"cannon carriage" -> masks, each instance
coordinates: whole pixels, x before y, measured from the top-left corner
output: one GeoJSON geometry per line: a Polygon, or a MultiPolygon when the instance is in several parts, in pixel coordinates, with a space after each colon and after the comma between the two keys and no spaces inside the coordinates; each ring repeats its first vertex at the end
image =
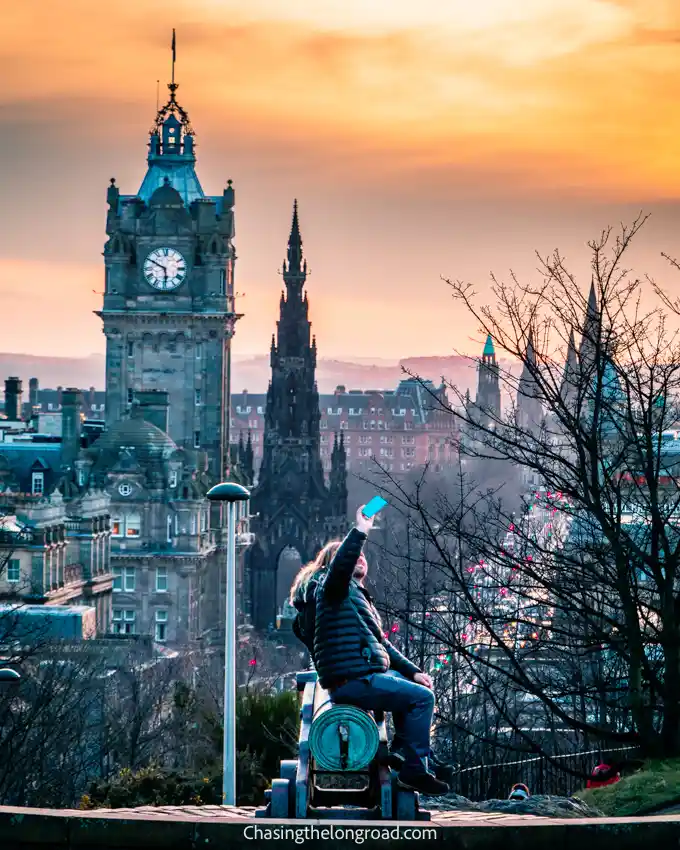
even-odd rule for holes
{"type": "Polygon", "coordinates": [[[383,713],[370,713],[351,705],[334,705],[330,694],[319,685],[315,670],[297,673],[297,688],[301,694],[300,727],[297,759],[281,761],[281,778],[274,779],[270,790],[266,792],[266,806],[255,813],[258,817],[310,819],[430,820],[429,812],[420,810],[418,793],[401,787],[387,764],[388,748],[387,730],[383,713]]]}

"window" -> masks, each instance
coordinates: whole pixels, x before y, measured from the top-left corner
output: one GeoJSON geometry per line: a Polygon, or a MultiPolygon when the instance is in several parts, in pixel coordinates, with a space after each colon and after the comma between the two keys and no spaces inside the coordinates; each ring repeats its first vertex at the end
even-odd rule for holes
{"type": "Polygon", "coordinates": [[[194,393],[195,403],[196,406],[201,405],[202,401],[201,400],[201,389],[196,388],[194,393]]]}
{"type": "Polygon", "coordinates": [[[121,496],[129,496],[132,492],[132,486],[128,483],[124,482],[119,485],[118,490],[121,496]]]}
{"type": "Polygon", "coordinates": [[[168,514],[166,525],[166,539],[168,543],[172,542],[172,517],[168,514]]]}
{"type": "Polygon", "coordinates": [[[44,472],[32,472],[32,495],[42,495],[44,491],[44,472]]]}
{"type": "Polygon", "coordinates": [[[123,573],[123,589],[127,592],[132,592],[135,590],[136,582],[136,575],[134,567],[125,567],[123,573]]]}
{"type": "Polygon", "coordinates": [[[390,458],[394,456],[394,453],[392,448],[381,448],[380,451],[380,456],[390,458]]]}
{"type": "Polygon", "coordinates": [[[168,614],[167,610],[156,610],[155,615],[155,641],[162,642],[166,640],[166,635],[168,614]]]}
{"type": "Polygon", "coordinates": [[[7,567],[7,581],[14,583],[19,582],[20,578],[20,559],[9,559],[7,567]]]}
{"type": "Polygon", "coordinates": [[[116,517],[111,517],[111,528],[113,537],[118,537],[122,536],[122,526],[123,524],[120,518],[116,517]]]}
{"type": "Polygon", "coordinates": [[[362,444],[370,444],[372,441],[372,435],[360,435],[358,439],[359,443],[362,444]]]}
{"type": "Polygon", "coordinates": [[[393,437],[390,435],[384,435],[380,437],[380,442],[384,444],[391,444],[393,441],[393,437]]]}
{"type": "Polygon", "coordinates": [[[139,514],[130,514],[126,517],[125,530],[125,537],[139,537],[141,533],[141,518],[139,514]]]}
{"type": "Polygon", "coordinates": [[[174,514],[174,535],[177,536],[179,535],[179,527],[178,514],[174,514]]]}
{"type": "Polygon", "coordinates": [[[207,530],[207,525],[208,515],[206,511],[202,511],[201,514],[201,531],[204,532],[207,530]]]}
{"type": "Polygon", "coordinates": [[[259,415],[263,415],[264,411],[263,406],[257,406],[257,412],[259,415]]]}
{"type": "Polygon", "coordinates": [[[112,588],[114,592],[121,592],[123,589],[123,572],[122,567],[116,566],[113,569],[113,586],[112,588]]]}
{"type": "Polygon", "coordinates": [[[134,389],[130,388],[128,388],[127,393],[127,404],[132,404],[134,399],[134,389]]]}
{"type": "Polygon", "coordinates": [[[363,457],[363,458],[372,456],[371,455],[372,451],[370,448],[359,448],[358,453],[359,453],[359,457],[363,457]]]}
{"type": "Polygon", "coordinates": [[[344,420],[340,422],[340,429],[343,430],[347,430],[349,425],[349,423],[345,420],[344,420]]]}
{"type": "Polygon", "coordinates": [[[164,592],[168,590],[168,580],[167,567],[156,567],[156,592],[164,592]]]}
{"type": "Polygon", "coordinates": [[[328,424],[326,420],[322,420],[320,424],[320,428],[323,430],[325,430],[328,428],[328,424]]]}
{"type": "Polygon", "coordinates": [[[328,442],[328,435],[321,435],[320,438],[320,443],[323,444],[327,444],[328,442]]]}
{"type": "Polygon", "coordinates": [[[415,448],[404,448],[402,451],[402,456],[405,457],[414,457],[415,455],[415,448]]]}
{"type": "Polygon", "coordinates": [[[405,422],[404,425],[404,429],[407,430],[413,430],[413,423],[409,422],[405,422]]]}
{"type": "Polygon", "coordinates": [[[200,342],[196,342],[195,347],[195,353],[196,359],[200,359],[202,356],[202,343],[200,342]]]}
{"type": "Polygon", "coordinates": [[[85,482],[85,470],[81,468],[82,469],[78,469],[77,476],[78,487],[79,486],[84,486],[85,482]]]}
{"type": "Polygon", "coordinates": [[[220,270],[219,293],[221,295],[226,295],[226,272],[225,268],[220,270]]]}
{"type": "Polygon", "coordinates": [[[198,430],[194,432],[194,448],[200,448],[201,443],[200,436],[200,430],[199,432],[198,430]]]}
{"type": "Polygon", "coordinates": [[[177,486],[178,474],[177,470],[171,470],[169,474],[169,488],[173,488],[177,486]]]}
{"type": "Polygon", "coordinates": [[[328,448],[326,447],[321,447],[320,450],[320,455],[323,456],[327,456],[328,454],[328,448]]]}
{"type": "Polygon", "coordinates": [[[403,445],[413,445],[415,442],[415,437],[413,436],[402,436],[401,441],[403,445]]]}
{"type": "Polygon", "coordinates": [[[190,519],[190,534],[194,536],[197,532],[197,519],[196,514],[192,513],[190,519]]]}
{"type": "Polygon", "coordinates": [[[127,355],[129,358],[134,357],[134,342],[132,341],[128,341],[127,344],[127,355]]]}
{"type": "Polygon", "coordinates": [[[116,634],[135,634],[135,624],[136,612],[133,610],[114,609],[112,613],[113,627],[113,632],[116,634]]]}
{"type": "Polygon", "coordinates": [[[328,415],[333,415],[333,409],[332,407],[328,407],[327,410],[328,415]]]}

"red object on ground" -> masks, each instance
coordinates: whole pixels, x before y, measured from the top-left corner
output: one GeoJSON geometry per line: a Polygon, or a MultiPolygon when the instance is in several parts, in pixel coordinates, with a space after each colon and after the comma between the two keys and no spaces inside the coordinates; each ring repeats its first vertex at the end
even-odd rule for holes
{"type": "Polygon", "coordinates": [[[613,767],[605,764],[600,764],[594,768],[591,775],[591,779],[587,780],[586,788],[598,788],[617,783],[621,778],[619,772],[612,774],[613,767]]]}

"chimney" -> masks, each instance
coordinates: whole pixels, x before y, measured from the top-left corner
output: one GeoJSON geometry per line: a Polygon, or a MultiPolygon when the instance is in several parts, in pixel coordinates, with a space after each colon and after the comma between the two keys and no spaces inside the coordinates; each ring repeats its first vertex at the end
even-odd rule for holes
{"type": "Polygon", "coordinates": [[[5,380],[5,414],[8,420],[13,421],[19,421],[21,418],[22,404],[22,381],[17,377],[10,377],[5,380]]]}
{"type": "Polygon", "coordinates": [[[143,419],[159,428],[167,434],[169,426],[169,394],[165,391],[155,390],[135,391],[135,399],[139,407],[139,414],[143,419]]]}
{"type": "Polygon", "coordinates": [[[62,428],[61,461],[63,467],[72,468],[81,448],[81,437],[82,423],[81,414],[83,401],[81,391],[77,388],[67,388],[62,390],[62,428]]]}

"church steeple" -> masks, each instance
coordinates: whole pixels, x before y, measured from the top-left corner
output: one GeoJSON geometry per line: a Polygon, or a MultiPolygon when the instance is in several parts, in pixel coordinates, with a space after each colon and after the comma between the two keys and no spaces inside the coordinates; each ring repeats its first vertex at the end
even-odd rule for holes
{"type": "Polygon", "coordinates": [[[533,331],[531,327],[528,334],[524,364],[518,387],[517,405],[517,411],[519,423],[525,429],[533,431],[540,426],[543,415],[543,411],[536,382],[537,362],[534,344],[533,331]]]}
{"type": "Polygon", "coordinates": [[[283,278],[289,293],[293,290],[297,295],[301,295],[307,276],[307,263],[303,257],[302,242],[299,223],[297,199],[294,199],[292,222],[287,248],[287,259],[283,265],[283,278]]]}
{"type": "Polygon", "coordinates": [[[499,377],[499,371],[492,337],[489,333],[486,340],[478,368],[478,385],[475,403],[478,412],[488,424],[499,421],[501,410],[501,403],[499,377]]]}

